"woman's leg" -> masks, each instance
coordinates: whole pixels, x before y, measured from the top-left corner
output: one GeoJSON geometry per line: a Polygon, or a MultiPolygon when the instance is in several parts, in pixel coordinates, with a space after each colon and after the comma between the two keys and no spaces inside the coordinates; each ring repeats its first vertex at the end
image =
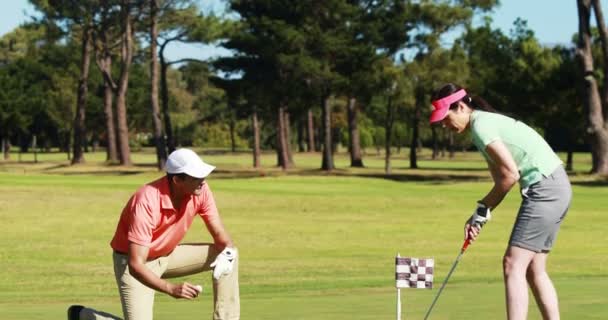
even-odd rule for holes
{"type": "Polygon", "coordinates": [[[527,271],[527,279],[541,313],[544,320],[555,320],[560,318],[557,293],[546,271],[546,261],[549,253],[536,253],[530,264],[527,271]]]}
{"type": "Polygon", "coordinates": [[[509,246],[503,259],[503,271],[506,293],[507,316],[509,320],[523,320],[527,319],[528,305],[528,287],[526,279],[527,270],[536,253],[532,251],[514,246],[509,246]]]}

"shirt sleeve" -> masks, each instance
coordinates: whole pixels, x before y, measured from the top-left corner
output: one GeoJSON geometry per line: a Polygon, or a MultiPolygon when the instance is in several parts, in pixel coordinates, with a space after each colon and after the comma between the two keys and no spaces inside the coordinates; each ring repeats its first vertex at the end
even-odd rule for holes
{"type": "Polygon", "coordinates": [[[472,131],[473,141],[476,146],[481,150],[485,151],[485,147],[496,140],[500,140],[498,129],[495,125],[488,121],[483,121],[483,118],[475,121],[472,126],[472,131]]]}
{"type": "Polygon", "coordinates": [[[218,210],[216,206],[214,198],[208,183],[205,183],[202,189],[201,195],[197,198],[199,200],[197,213],[202,217],[204,221],[208,221],[212,218],[219,216],[218,210]]]}
{"type": "Polygon", "coordinates": [[[154,210],[147,201],[142,201],[141,196],[136,194],[132,199],[130,205],[130,216],[131,220],[129,225],[127,237],[129,241],[146,247],[149,247],[152,241],[154,224],[154,210]]]}
{"type": "Polygon", "coordinates": [[[486,147],[491,143],[498,140],[501,140],[497,127],[489,121],[483,121],[483,119],[477,119],[472,123],[471,128],[473,144],[475,145],[487,162],[493,162],[490,156],[487,154],[486,147]]]}

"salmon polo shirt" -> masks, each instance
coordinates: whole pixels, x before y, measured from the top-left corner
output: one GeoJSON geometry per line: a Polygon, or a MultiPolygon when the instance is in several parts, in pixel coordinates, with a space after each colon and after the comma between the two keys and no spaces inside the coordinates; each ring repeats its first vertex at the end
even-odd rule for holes
{"type": "Polygon", "coordinates": [[[149,248],[148,260],[167,255],[172,252],[183,238],[193,222],[194,217],[198,215],[206,222],[218,216],[218,211],[211,190],[206,182],[202,187],[201,195],[190,195],[179,211],[174,208],[170,196],[168,179],[166,176],[145,185],[135,192],[123,209],[115,234],[111,242],[111,247],[117,252],[128,253],[129,241],[149,248]]]}

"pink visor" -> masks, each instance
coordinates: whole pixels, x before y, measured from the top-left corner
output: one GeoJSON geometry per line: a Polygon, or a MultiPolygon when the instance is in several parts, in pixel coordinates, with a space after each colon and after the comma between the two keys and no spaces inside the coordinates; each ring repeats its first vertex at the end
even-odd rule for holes
{"type": "Polygon", "coordinates": [[[446,116],[448,112],[450,105],[460,100],[467,95],[466,90],[462,89],[448,96],[432,102],[434,109],[430,117],[430,123],[434,123],[443,120],[446,116]]]}

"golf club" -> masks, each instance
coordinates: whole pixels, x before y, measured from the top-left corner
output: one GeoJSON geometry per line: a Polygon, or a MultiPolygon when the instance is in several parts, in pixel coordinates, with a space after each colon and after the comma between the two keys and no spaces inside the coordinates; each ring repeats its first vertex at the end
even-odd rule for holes
{"type": "Polygon", "coordinates": [[[463,254],[466,250],[470,243],[470,239],[468,239],[464,241],[464,242],[460,252],[456,259],[443,283],[434,299],[425,316],[424,319],[427,320],[430,314],[440,295],[450,277],[453,272],[458,264],[463,254]]]}

